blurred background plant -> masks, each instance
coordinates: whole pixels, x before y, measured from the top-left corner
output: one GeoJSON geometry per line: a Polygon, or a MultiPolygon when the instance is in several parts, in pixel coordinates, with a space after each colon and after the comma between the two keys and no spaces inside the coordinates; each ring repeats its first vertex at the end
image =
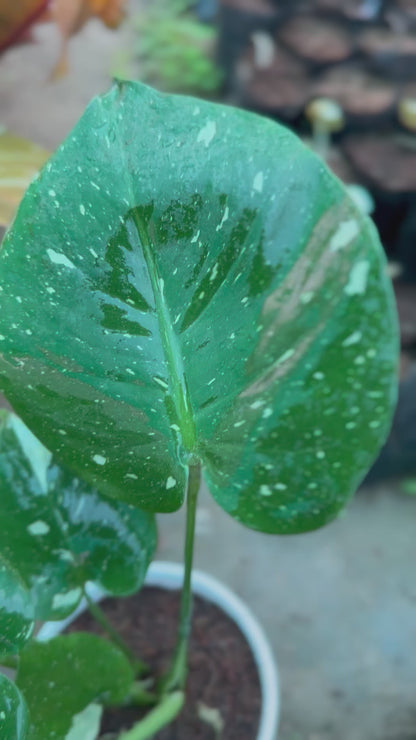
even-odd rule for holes
{"type": "Polygon", "coordinates": [[[7,227],[11,220],[25,190],[32,179],[49,155],[47,150],[23,138],[10,133],[0,126],[0,238],[2,227],[7,227]]]}
{"type": "Polygon", "coordinates": [[[133,21],[137,36],[136,51],[140,65],[140,78],[161,90],[196,94],[203,96],[212,96],[219,93],[223,77],[222,72],[215,60],[217,33],[215,26],[201,21],[195,13],[195,3],[190,0],[154,0],[133,21]]]}

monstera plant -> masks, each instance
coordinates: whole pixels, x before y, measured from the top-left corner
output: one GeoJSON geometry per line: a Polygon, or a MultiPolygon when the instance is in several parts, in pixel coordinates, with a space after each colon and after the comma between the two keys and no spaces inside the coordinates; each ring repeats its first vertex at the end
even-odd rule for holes
{"type": "Polygon", "coordinates": [[[0,509],[2,513],[0,615],[2,663],[18,667],[15,685],[3,677],[0,684],[0,729],[10,739],[65,740],[88,721],[98,724],[102,704],[130,701],[140,692],[141,656],[131,656],[115,634],[111,643],[77,634],[65,635],[43,644],[30,638],[35,619],[57,619],[72,612],[84,593],[86,581],[98,581],[115,596],[138,590],[155,547],[154,512],[172,512],[186,502],[185,572],[177,649],[147,718],[122,736],[128,740],[149,737],[181,708],[185,683],[187,637],[191,608],[190,583],[196,504],[201,475],[218,504],[236,520],[265,533],[286,534],[309,531],[333,520],[362,479],[387,435],[396,393],[397,329],[393,298],[379,241],[371,222],[360,213],[339,182],[296,137],[275,123],[239,110],[180,96],[162,95],[137,83],[119,82],[107,94],[92,101],[78,124],[28,189],[0,253],[0,385],[18,416],[4,411],[0,433],[0,509]]]}

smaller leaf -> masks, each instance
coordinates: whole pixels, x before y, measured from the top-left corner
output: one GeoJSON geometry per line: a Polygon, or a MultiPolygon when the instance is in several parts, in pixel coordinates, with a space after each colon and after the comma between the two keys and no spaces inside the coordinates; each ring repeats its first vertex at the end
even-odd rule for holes
{"type": "Polygon", "coordinates": [[[25,740],[28,736],[28,713],[26,704],[18,688],[5,676],[0,673],[0,738],[10,740],[25,740]]]}
{"type": "Polygon", "coordinates": [[[3,410],[0,414],[0,519],[4,524],[0,541],[0,652],[7,653],[18,651],[28,639],[34,620],[58,619],[69,615],[78,604],[86,581],[95,581],[116,596],[135,592],[141,585],[154,551],[156,539],[154,517],[124,504],[106,500],[96,491],[55,464],[52,456],[16,416],[3,410]]]}
{"type": "Polygon", "coordinates": [[[30,740],[66,740],[68,735],[81,720],[93,721],[83,711],[93,703],[119,704],[127,697],[134,678],[132,669],[128,660],[119,649],[110,643],[94,635],[85,633],[74,633],[61,636],[44,643],[32,642],[22,650],[16,681],[17,685],[23,694],[29,709],[31,719],[30,740]]]}

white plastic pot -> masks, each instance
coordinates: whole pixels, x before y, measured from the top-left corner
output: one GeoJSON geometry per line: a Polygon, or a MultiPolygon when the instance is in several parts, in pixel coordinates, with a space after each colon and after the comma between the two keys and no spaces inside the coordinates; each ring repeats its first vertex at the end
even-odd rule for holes
{"type": "MultiPolygon", "coordinates": [[[[262,628],[246,605],[227,587],[210,575],[194,569],[192,576],[192,587],[193,593],[202,597],[218,606],[235,622],[245,637],[252,651],[258,670],[262,694],[262,704],[258,734],[256,740],[276,740],[279,717],[280,698],[278,674],[272,650],[262,628]]],[[[181,588],[183,577],[183,564],[155,561],[149,567],[145,582],[148,586],[157,586],[174,590],[181,588]]],[[[37,635],[38,640],[45,641],[59,634],[88,606],[83,602],[73,614],[65,620],[45,623],[37,635]]],[[[97,601],[109,595],[97,587],[90,585],[88,591],[90,597],[97,601]]]]}

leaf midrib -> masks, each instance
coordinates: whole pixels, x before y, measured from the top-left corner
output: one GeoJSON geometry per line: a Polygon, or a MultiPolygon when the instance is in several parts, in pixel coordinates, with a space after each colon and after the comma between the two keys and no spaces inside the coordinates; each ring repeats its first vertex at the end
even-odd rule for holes
{"type": "Polygon", "coordinates": [[[171,391],[177,418],[173,423],[177,423],[180,430],[183,448],[189,453],[194,453],[197,441],[193,410],[190,402],[182,359],[178,339],[173,328],[173,323],[163,293],[164,282],[160,276],[155,256],[156,250],[145,222],[139,215],[124,144],[121,136],[117,136],[116,140],[126,176],[133,219],[142,249],[148,272],[154,297],[163,351],[168,371],[168,385],[171,391]]]}
{"type": "Polygon", "coordinates": [[[168,371],[168,382],[177,416],[177,421],[181,434],[182,443],[186,451],[192,453],[196,444],[196,432],[193,412],[189,397],[182,357],[177,336],[173,328],[173,324],[164,294],[164,280],[160,276],[155,256],[156,250],[146,225],[135,208],[133,214],[133,219],[142,248],[153,292],[161,339],[162,347],[168,371]]]}

